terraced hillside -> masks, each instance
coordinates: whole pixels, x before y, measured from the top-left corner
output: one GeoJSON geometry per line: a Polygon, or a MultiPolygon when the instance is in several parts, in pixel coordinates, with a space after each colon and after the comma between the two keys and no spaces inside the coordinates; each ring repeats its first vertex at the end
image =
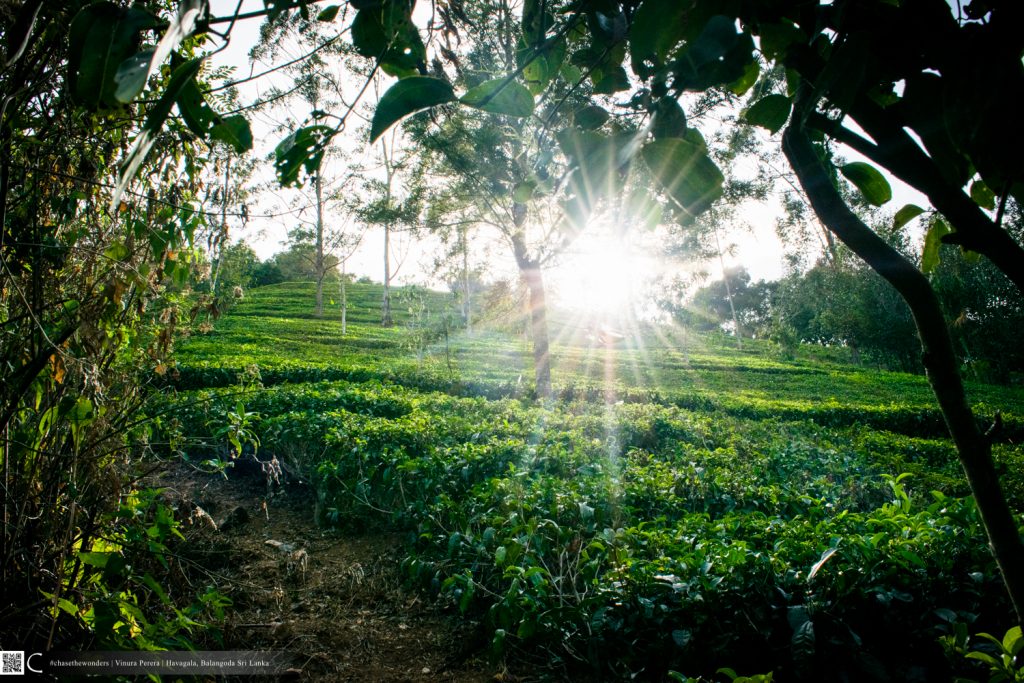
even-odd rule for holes
{"type": "MultiPolygon", "coordinates": [[[[471,653],[511,676],[581,680],[721,678],[724,665],[746,674],[773,672],[777,680],[949,680],[955,675],[983,677],[985,666],[963,657],[967,633],[1005,631],[1013,621],[974,509],[937,409],[924,378],[844,364],[841,350],[804,348],[786,360],[767,342],[743,342],[642,323],[618,323],[614,342],[598,332],[600,322],[557,313],[553,320],[555,400],[544,405],[532,397],[529,348],[515,323],[466,336],[457,326],[443,294],[411,295],[391,329],[378,325],[379,286],[352,285],[347,334],[338,320],[312,317],[312,285],[290,283],[253,291],[209,333],[182,343],[175,372],[163,379],[174,397],[160,423],[189,463],[203,472],[275,457],[292,477],[310,484],[310,518],[340,539],[373,531],[398,538],[405,591],[460,613],[473,634],[471,653]]],[[[1024,509],[1024,391],[972,384],[970,394],[984,420],[1002,414],[995,450],[1014,509],[1024,509]]]]}

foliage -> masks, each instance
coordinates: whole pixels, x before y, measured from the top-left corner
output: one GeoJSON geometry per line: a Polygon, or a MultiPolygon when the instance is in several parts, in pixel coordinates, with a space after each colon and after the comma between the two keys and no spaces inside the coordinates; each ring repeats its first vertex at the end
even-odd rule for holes
{"type": "MultiPolygon", "coordinates": [[[[964,658],[943,659],[937,638],[955,634],[957,622],[994,631],[1011,613],[983,538],[976,509],[962,482],[955,453],[920,377],[872,372],[822,358],[786,364],[764,355],[768,347],[711,346],[683,363],[677,351],[660,348],[653,331],[642,356],[617,349],[617,376],[641,364],[666,383],[630,391],[625,382],[611,384],[620,402],[607,404],[602,366],[590,385],[581,347],[555,345],[564,372],[556,377],[558,401],[539,406],[506,382],[517,342],[495,335],[451,340],[460,376],[410,357],[403,326],[381,330],[374,314],[380,286],[353,285],[353,334],[343,340],[304,309],[312,284],[259,289],[231,312],[211,338],[189,340],[179,368],[192,390],[181,392],[172,413],[192,440],[184,449],[195,460],[223,446],[216,430],[239,399],[237,386],[197,388],[233,366],[236,351],[260,360],[263,384],[244,393],[245,410],[264,416],[253,428],[263,450],[291,463],[316,486],[326,523],[352,528],[384,526],[408,533],[408,555],[403,566],[410,582],[484,624],[492,653],[560,676],[661,679],[681,670],[713,680],[735,676],[720,665],[802,681],[843,676],[858,680],[883,680],[927,671],[932,677],[973,674],[964,658]],[[682,384],[711,386],[703,395],[680,391],[682,384]]],[[[1016,441],[999,445],[996,453],[1011,473],[1022,454],[1016,441]]],[[[1024,405],[1015,392],[987,386],[993,403],[1024,405]]]]}

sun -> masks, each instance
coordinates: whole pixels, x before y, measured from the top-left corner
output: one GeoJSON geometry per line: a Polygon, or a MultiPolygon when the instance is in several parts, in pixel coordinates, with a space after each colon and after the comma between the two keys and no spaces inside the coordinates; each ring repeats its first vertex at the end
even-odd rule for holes
{"type": "Polygon", "coordinates": [[[567,254],[567,258],[553,270],[552,282],[558,303],[563,307],[578,312],[609,319],[619,318],[628,313],[634,302],[643,279],[639,259],[626,237],[606,234],[595,234],[581,238],[567,254]]]}

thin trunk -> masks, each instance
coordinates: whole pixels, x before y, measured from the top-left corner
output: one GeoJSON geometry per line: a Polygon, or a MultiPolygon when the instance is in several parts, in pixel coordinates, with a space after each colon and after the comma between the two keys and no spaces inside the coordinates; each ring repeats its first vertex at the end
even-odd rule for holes
{"type": "Polygon", "coordinates": [[[551,374],[548,329],[546,317],[546,297],[541,267],[537,260],[529,257],[525,244],[520,236],[516,235],[511,238],[514,256],[520,271],[528,289],[529,303],[530,330],[532,339],[535,375],[535,390],[538,397],[544,399],[551,398],[551,374]]]}
{"type": "Polygon", "coordinates": [[[341,266],[341,277],[339,281],[340,292],[341,312],[342,336],[345,336],[347,332],[347,296],[346,283],[347,275],[346,273],[347,259],[342,259],[341,266]]]}
{"type": "Polygon", "coordinates": [[[321,176],[317,174],[314,181],[314,185],[316,201],[316,242],[315,271],[317,280],[316,295],[316,306],[315,313],[316,317],[323,317],[323,285],[326,274],[326,265],[324,251],[324,231],[322,181],[321,176]]]}
{"type": "Polygon", "coordinates": [[[228,200],[230,185],[230,162],[231,158],[228,154],[225,165],[225,172],[223,193],[221,229],[222,231],[218,247],[218,257],[216,267],[212,276],[211,289],[213,296],[217,296],[217,285],[223,257],[222,259],[224,245],[228,238],[228,227],[227,218],[228,200]]]}
{"type": "Polygon", "coordinates": [[[464,294],[463,299],[463,317],[465,322],[467,334],[472,335],[470,280],[468,264],[468,250],[467,229],[464,225],[461,231],[461,246],[463,261],[462,265],[464,294]]]}
{"type": "MultiPolygon", "coordinates": [[[[390,257],[390,223],[384,223],[384,285],[382,303],[382,325],[389,328],[393,323],[391,308],[390,285],[391,280],[390,257]]],[[[386,146],[382,140],[382,150],[386,175],[385,206],[391,209],[391,194],[394,171],[389,158],[386,146]]]]}
{"type": "Polygon", "coordinates": [[[546,294],[541,270],[538,265],[523,271],[529,293],[530,318],[534,360],[536,393],[541,398],[545,399],[550,398],[552,392],[548,330],[546,318],[546,294]]]}
{"type": "Polygon", "coordinates": [[[714,230],[718,253],[723,274],[723,282],[725,286],[727,298],[729,305],[736,335],[737,343],[738,348],[742,349],[742,332],[735,309],[727,272],[725,266],[723,253],[719,237],[717,225],[714,230]]]}
{"type": "Polygon", "coordinates": [[[910,307],[922,345],[924,363],[929,380],[955,445],[971,491],[974,497],[987,535],[1019,622],[1024,622],[1024,547],[1017,524],[1004,496],[992,458],[990,441],[979,429],[967,400],[947,324],[935,293],[926,277],[912,264],[880,238],[848,208],[831,182],[809,139],[799,127],[790,126],[783,135],[783,149],[817,215],[832,232],[894,287],[910,307]]]}
{"type": "Polygon", "coordinates": [[[390,284],[391,279],[390,264],[390,229],[388,225],[384,225],[384,285],[382,303],[382,325],[387,327],[393,324],[391,309],[390,284]]]}

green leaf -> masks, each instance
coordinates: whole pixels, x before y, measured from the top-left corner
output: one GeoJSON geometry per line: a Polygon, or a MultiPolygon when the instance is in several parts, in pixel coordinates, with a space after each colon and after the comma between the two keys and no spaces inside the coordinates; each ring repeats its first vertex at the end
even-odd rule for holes
{"type": "Polygon", "coordinates": [[[504,77],[487,81],[469,90],[459,101],[468,106],[492,113],[508,115],[518,117],[526,117],[532,114],[534,107],[533,97],[527,88],[514,80],[510,81],[504,77]]]}
{"type": "Polygon", "coordinates": [[[546,58],[539,55],[532,58],[530,62],[523,68],[522,75],[530,92],[534,95],[540,94],[550,79],[549,69],[546,58]]]}
{"type": "Polygon", "coordinates": [[[644,65],[645,60],[653,58],[660,62],[664,62],[671,50],[683,39],[686,26],[685,5],[677,0],[645,0],[635,12],[629,31],[630,50],[634,72],[643,79],[650,75],[644,65]]]}
{"type": "Polygon", "coordinates": [[[83,564],[102,569],[106,567],[107,563],[114,554],[109,552],[79,552],[78,557],[83,564]]]}
{"type": "Polygon", "coordinates": [[[332,22],[337,16],[340,9],[340,5],[330,5],[322,10],[317,16],[317,21],[326,22],[332,22]]]}
{"type": "Polygon", "coordinates": [[[385,73],[402,78],[417,74],[426,57],[426,50],[418,31],[411,18],[411,3],[400,0],[384,0],[367,5],[358,12],[351,27],[352,44],[360,55],[379,60],[385,73]]]}
{"type": "Polygon", "coordinates": [[[752,60],[746,66],[743,75],[735,81],[729,85],[729,89],[734,95],[741,96],[745,94],[755,85],[760,74],[760,65],[756,60],[752,60]]]}
{"type": "Polygon", "coordinates": [[[513,200],[518,203],[523,204],[528,203],[532,198],[537,185],[535,181],[530,180],[517,184],[513,192],[513,200]]]}
{"type": "Polygon", "coordinates": [[[891,187],[882,174],[872,166],[864,162],[853,162],[840,167],[841,173],[857,187],[868,203],[880,207],[892,199],[891,187]]]}
{"type": "Polygon", "coordinates": [[[116,86],[115,97],[120,103],[127,103],[133,100],[145,87],[155,49],[147,49],[125,59],[120,65],[115,75],[116,86]]]}
{"type": "Polygon", "coordinates": [[[981,207],[990,211],[995,209],[995,195],[983,180],[976,180],[971,184],[970,191],[971,198],[981,207]]]}
{"type": "Polygon", "coordinates": [[[533,618],[528,617],[519,623],[516,635],[519,638],[523,640],[527,640],[535,634],[537,630],[537,621],[533,618]]]}
{"type": "Polygon", "coordinates": [[[697,141],[686,138],[667,138],[647,143],[640,152],[644,160],[658,181],[666,191],[690,216],[695,217],[711,206],[723,193],[724,176],[707,154],[706,148],[697,141]]]}
{"type": "Polygon", "coordinates": [[[253,149],[253,137],[249,122],[241,114],[228,117],[215,126],[211,132],[211,137],[231,146],[237,153],[241,154],[253,149]]]}
{"type": "Polygon", "coordinates": [[[910,221],[925,212],[924,209],[914,204],[907,204],[898,211],[894,215],[893,230],[899,230],[910,221]]]}
{"type": "Polygon", "coordinates": [[[1002,643],[1004,650],[1012,656],[1015,656],[1024,650],[1024,635],[1020,626],[1014,626],[1005,633],[1002,643]]]}
{"type": "Polygon", "coordinates": [[[670,96],[659,98],[653,112],[652,133],[655,139],[679,137],[685,137],[687,130],[686,115],[676,99],[670,96]]]}
{"type": "Polygon", "coordinates": [[[420,76],[404,78],[391,86],[381,98],[374,113],[371,126],[370,143],[374,142],[389,128],[403,118],[417,111],[441,104],[453,101],[455,96],[450,84],[443,80],[420,76]]]}
{"type": "Polygon", "coordinates": [[[598,128],[609,120],[610,116],[609,112],[600,106],[594,105],[589,105],[581,108],[574,113],[574,121],[575,125],[584,130],[590,130],[598,128]]]}
{"type": "Polygon", "coordinates": [[[933,220],[926,234],[925,239],[921,262],[921,271],[927,274],[931,272],[940,262],[940,255],[941,239],[944,235],[949,234],[951,230],[947,223],[939,217],[937,215],[933,220]]]}
{"type": "Polygon", "coordinates": [[[117,77],[123,63],[135,55],[139,34],[142,30],[159,26],[158,18],[137,7],[125,8],[104,0],[86,6],[76,14],[69,27],[68,60],[68,84],[71,97],[79,105],[93,110],[120,106],[122,102],[117,96],[118,92],[137,94],[145,82],[145,73],[140,78],[133,68],[129,68],[121,74],[127,83],[120,89],[117,77]]]}
{"type": "Polygon", "coordinates": [[[195,85],[194,81],[199,71],[203,58],[199,57],[185,62],[174,70],[166,89],[160,98],[150,109],[142,129],[134,142],[122,169],[118,183],[112,195],[111,204],[112,210],[116,210],[125,189],[135,176],[155,142],[156,136],[162,128],[174,104],[188,87],[195,85]]]}
{"type": "Polygon", "coordinates": [[[219,117],[206,102],[197,83],[194,79],[184,84],[176,100],[177,108],[183,120],[190,130],[203,140],[208,139],[214,126],[218,123],[219,117]]]}
{"type": "Polygon", "coordinates": [[[601,71],[601,76],[597,79],[598,70],[595,69],[592,73],[592,78],[594,78],[593,91],[596,94],[612,94],[630,89],[630,83],[628,75],[623,67],[619,66],[615,66],[606,71],[601,71]]]}
{"type": "Polygon", "coordinates": [[[789,97],[779,94],[771,94],[762,98],[755,103],[744,113],[743,117],[747,123],[765,128],[773,134],[777,133],[785,124],[789,117],[792,107],[792,103],[789,97]]]}
{"type": "Polygon", "coordinates": [[[301,171],[305,169],[307,175],[314,175],[319,169],[326,146],[336,132],[329,126],[315,125],[298,129],[283,140],[275,149],[275,166],[281,186],[288,186],[298,183],[301,171]]]}
{"type": "Polygon", "coordinates": [[[104,257],[105,257],[113,261],[126,261],[130,255],[130,251],[127,246],[120,242],[115,242],[108,247],[104,252],[104,257]]]}
{"type": "Polygon", "coordinates": [[[816,575],[821,568],[837,551],[837,547],[831,547],[824,551],[817,562],[812,567],[807,576],[807,581],[810,582],[816,575]]]}

